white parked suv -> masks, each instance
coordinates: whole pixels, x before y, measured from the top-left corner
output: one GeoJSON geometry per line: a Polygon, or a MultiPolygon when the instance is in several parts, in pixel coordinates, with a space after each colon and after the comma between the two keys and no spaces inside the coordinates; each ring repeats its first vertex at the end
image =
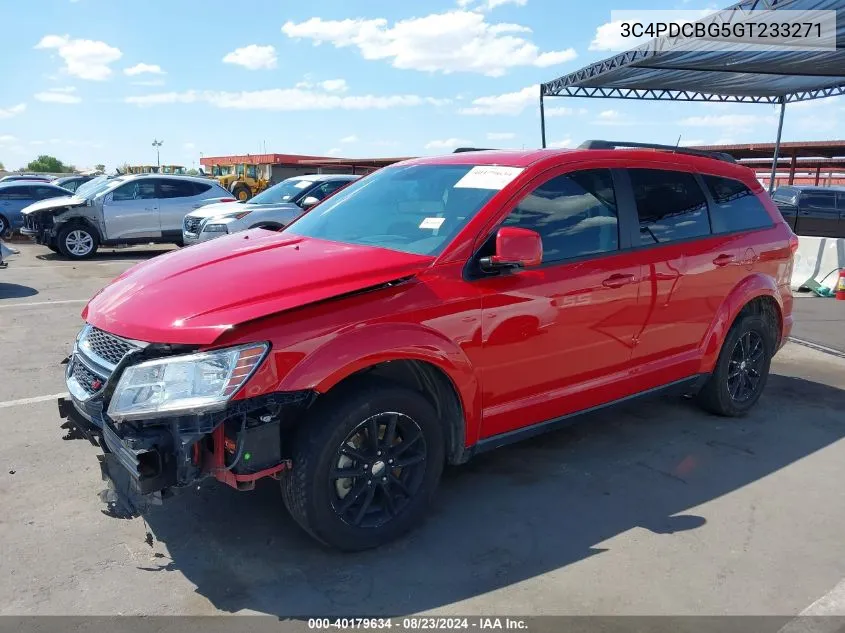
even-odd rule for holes
{"type": "Polygon", "coordinates": [[[297,218],[309,208],[360,177],[356,175],[331,174],[298,176],[287,179],[269,188],[255,197],[244,202],[231,202],[209,205],[184,217],[182,240],[185,245],[206,241],[232,233],[254,228],[280,230],[297,218]]]}

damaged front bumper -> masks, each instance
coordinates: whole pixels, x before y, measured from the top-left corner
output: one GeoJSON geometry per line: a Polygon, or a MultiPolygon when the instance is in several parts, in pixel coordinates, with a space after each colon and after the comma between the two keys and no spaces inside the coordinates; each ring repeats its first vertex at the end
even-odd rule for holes
{"type": "Polygon", "coordinates": [[[125,368],[142,359],[157,356],[152,346],[107,335],[101,331],[83,330],[89,344],[75,346],[73,354],[67,359],[66,380],[69,396],[58,399],[58,411],[67,432],[64,439],[82,439],[103,450],[98,457],[106,488],[100,495],[109,516],[128,518],[141,515],[172,492],[211,477],[240,490],[252,489],[259,478],[274,477],[291,466],[281,440],[284,430],[295,424],[302,410],[308,407],[315,396],[313,391],[279,392],[229,402],[225,409],[206,413],[178,414],[164,418],[115,422],[106,413],[113,388],[125,368]]]}

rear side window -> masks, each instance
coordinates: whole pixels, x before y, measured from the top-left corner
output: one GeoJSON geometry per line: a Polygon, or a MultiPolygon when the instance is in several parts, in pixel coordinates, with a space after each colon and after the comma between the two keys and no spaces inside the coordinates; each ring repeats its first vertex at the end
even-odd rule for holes
{"type": "Polygon", "coordinates": [[[837,193],[837,205],[838,209],[841,214],[845,214],[845,193],[837,193]]]}
{"type": "Polygon", "coordinates": [[[57,188],[40,186],[35,186],[30,188],[34,191],[34,197],[36,200],[40,200],[52,198],[60,196],[64,196],[68,195],[67,192],[57,188]]]}
{"type": "Polygon", "coordinates": [[[533,230],[541,235],[543,247],[543,262],[547,263],[618,250],[619,244],[616,198],[610,171],[605,169],[578,171],[555,177],[545,182],[523,198],[504,222],[504,226],[514,226],[533,230]]]}
{"type": "Polygon", "coordinates": [[[190,181],[174,180],[159,180],[160,198],[172,198],[191,197],[195,195],[194,183],[190,181]]]}
{"type": "Polygon", "coordinates": [[[836,208],[834,192],[805,192],[800,199],[800,206],[803,207],[825,211],[832,211],[836,208]]]}
{"type": "Polygon", "coordinates": [[[737,180],[706,175],[702,177],[715,203],[710,210],[712,229],[714,233],[724,233],[770,227],[773,223],[766,209],[756,195],[741,182],[737,180]]]}
{"type": "Polygon", "coordinates": [[[694,176],[689,173],[664,170],[640,169],[629,169],[639,219],[641,244],[646,245],[660,244],[706,236],[711,233],[706,199],[694,176]]]}
{"type": "Polygon", "coordinates": [[[211,185],[203,183],[193,182],[194,195],[199,195],[205,193],[211,189],[211,185]]]}

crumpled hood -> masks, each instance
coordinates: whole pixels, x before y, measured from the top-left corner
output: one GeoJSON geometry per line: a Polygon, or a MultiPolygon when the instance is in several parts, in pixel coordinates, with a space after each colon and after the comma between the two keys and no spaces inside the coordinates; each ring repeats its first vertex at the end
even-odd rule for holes
{"type": "Polygon", "coordinates": [[[295,209],[302,212],[302,210],[298,205],[291,203],[263,204],[256,204],[232,202],[210,204],[190,213],[190,217],[206,219],[206,218],[247,211],[253,212],[262,211],[269,211],[295,209]]]}
{"type": "Polygon", "coordinates": [[[86,204],[86,199],[81,197],[69,195],[70,196],[64,196],[42,200],[34,203],[22,209],[21,213],[26,214],[50,209],[67,207],[82,206],[86,204]]]}
{"type": "Polygon", "coordinates": [[[142,341],[162,343],[210,344],[231,327],[265,316],[370,287],[417,273],[432,263],[434,258],[384,249],[305,238],[288,232],[280,233],[256,229],[235,234],[165,254],[132,267],[98,293],[83,310],[82,317],[94,326],[117,335],[142,341]]]}

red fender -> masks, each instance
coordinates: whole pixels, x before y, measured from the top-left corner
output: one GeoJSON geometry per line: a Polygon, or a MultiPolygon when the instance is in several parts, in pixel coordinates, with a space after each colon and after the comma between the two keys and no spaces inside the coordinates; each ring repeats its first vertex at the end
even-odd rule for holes
{"type": "Polygon", "coordinates": [[[788,323],[783,322],[784,306],[784,300],[781,292],[771,277],[759,273],[755,273],[743,279],[723,301],[717,312],[715,317],[703,340],[701,373],[707,373],[712,372],[721,350],[721,345],[733,323],[744,306],[757,297],[766,296],[772,297],[776,301],[782,320],[782,340],[786,337],[791,326],[791,316],[788,323]]]}

